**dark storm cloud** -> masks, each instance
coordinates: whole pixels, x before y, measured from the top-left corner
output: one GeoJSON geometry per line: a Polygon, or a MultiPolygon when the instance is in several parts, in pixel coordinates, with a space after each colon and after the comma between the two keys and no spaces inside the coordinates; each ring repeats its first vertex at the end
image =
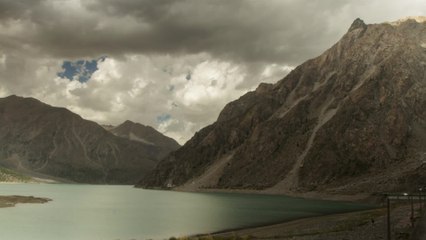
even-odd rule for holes
{"type": "Polygon", "coordinates": [[[26,1],[24,0],[1,0],[0,3],[0,20],[9,19],[18,19],[23,17],[26,15],[31,14],[31,8],[40,4],[41,0],[26,1]]]}
{"type": "Polygon", "coordinates": [[[337,39],[336,33],[330,30],[326,20],[343,6],[347,1],[317,1],[307,0],[299,1],[279,0],[260,1],[238,0],[227,1],[219,0],[203,1],[195,0],[173,1],[93,0],[70,6],[63,5],[63,1],[24,1],[1,1],[0,8],[6,15],[27,20],[34,30],[32,36],[21,40],[25,43],[53,56],[72,58],[87,57],[97,57],[101,55],[110,55],[119,56],[126,53],[157,54],[189,54],[206,52],[215,57],[247,62],[281,62],[293,65],[322,51],[329,43],[329,38],[337,39]]]}
{"type": "Polygon", "coordinates": [[[323,50],[329,43],[316,36],[322,35],[327,38],[329,33],[325,20],[344,5],[346,1],[288,1],[253,1],[241,0],[225,1],[221,0],[205,1],[192,0],[180,1],[120,1],[109,0],[94,2],[88,5],[88,9],[119,18],[129,16],[150,27],[145,31],[136,31],[134,38],[139,41],[126,43],[135,50],[140,51],[169,53],[174,52],[190,53],[207,52],[222,58],[227,57],[235,60],[244,61],[286,62],[290,64],[295,64],[308,57],[312,57],[312,52],[317,53],[323,50]],[[328,6],[327,10],[319,11],[324,5],[328,6]],[[313,37],[319,41],[311,44],[313,37]]]}

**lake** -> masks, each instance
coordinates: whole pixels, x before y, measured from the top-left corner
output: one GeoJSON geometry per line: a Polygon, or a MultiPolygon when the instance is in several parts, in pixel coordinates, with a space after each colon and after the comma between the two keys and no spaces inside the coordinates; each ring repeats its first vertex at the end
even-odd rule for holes
{"type": "Polygon", "coordinates": [[[167,239],[172,236],[183,236],[192,234],[213,232],[233,228],[238,228],[271,223],[317,215],[367,209],[372,207],[367,205],[328,201],[299,199],[283,196],[244,194],[216,193],[189,193],[138,189],[128,186],[84,185],[62,184],[0,184],[0,195],[30,195],[50,198],[54,201],[44,204],[19,204],[13,208],[0,208],[0,239],[26,240],[30,239],[35,240],[94,240],[167,239]]]}

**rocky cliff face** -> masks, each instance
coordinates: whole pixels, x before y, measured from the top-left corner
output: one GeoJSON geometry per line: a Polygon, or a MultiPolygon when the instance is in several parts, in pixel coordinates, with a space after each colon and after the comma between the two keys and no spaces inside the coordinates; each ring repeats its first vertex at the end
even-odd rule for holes
{"type": "Polygon", "coordinates": [[[53,107],[32,98],[25,98],[14,96],[0,98],[0,165],[32,176],[49,177],[55,177],[78,182],[91,183],[136,183],[141,173],[143,174],[153,169],[160,157],[165,155],[159,147],[125,139],[115,136],[95,123],[84,119],[66,109],[53,107]]]}
{"type": "Polygon", "coordinates": [[[117,136],[141,143],[158,147],[161,151],[159,152],[161,153],[160,158],[165,156],[171,152],[177,150],[180,146],[175,140],[164,135],[157,131],[153,127],[147,126],[127,120],[123,123],[116,127],[110,129],[108,130],[117,136]]]}
{"type": "Polygon", "coordinates": [[[276,84],[261,84],[254,92],[250,92],[225,107],[215,123],[201,130],[181,148],[160,162],[154,171],[142,179],[137,186],[149,188],[179,187],[187,190],[203,188],[238,189],[254,189],[266,192],[284,193],[317,191],[339,193],[382,192],[426,184],[426,23],[420,18],[397,21],[399,22],[367,25],[360,18],[355,21],[341,40],[318,57],[305,62],[276,84]]]}

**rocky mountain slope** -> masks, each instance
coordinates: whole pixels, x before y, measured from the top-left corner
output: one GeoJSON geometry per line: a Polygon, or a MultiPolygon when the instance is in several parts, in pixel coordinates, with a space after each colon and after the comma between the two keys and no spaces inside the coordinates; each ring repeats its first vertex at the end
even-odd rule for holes
{"type": "Polygon", "coordinates": [[[162,160],[153,172],[143,178],[137,186],[148,188],[168,188],[175,187],[186,190],[209,189],[249,189],[269,193],[322,192],[346,194],[368,192],[379,192],[418,187],[426,181],[426,18],[408,18],[392,23],[366,25],[361,19],[356,19],[341,40],[318,57],[304,62],[276,84],[262,84],[255,90],[228,104],[223,110],[215,123],[199,131],[181,148],[162,160]]]}
{"type": "Polygon", "coordinates": [[[171,152],[177,150],[180,146],[175,140],[164,135],[157,131],[153,127],[147,126],[127,120],[123,123],[116,127],[109,129],[114,135],[135,141],[150,145],[159,147],[162,153],[160,157],[164,157],[171,152]]]}
{"type": "Polygon", "coordinates": [[[32,176],[44,178],[51,177],[86,183],[136,183],[140,175],[152,170],[161,156],[165,155],[161,148],[150,144],[146,144],[125,139],[115,136],[97,124],[86,120],[64,108],[53,107],[32,98],[25,98],[14,96],[0,98],[0,166],[32,176]]]}

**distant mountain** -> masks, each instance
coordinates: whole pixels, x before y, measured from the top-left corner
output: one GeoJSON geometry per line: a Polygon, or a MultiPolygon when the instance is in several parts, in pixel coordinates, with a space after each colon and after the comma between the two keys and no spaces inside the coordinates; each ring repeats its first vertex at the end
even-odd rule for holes
{"type": "Polygon", "coordinates": [[[164,157],[172,151],[177,150],[180,146],[175,140],[162,134],[151,127],[147,126],[127,120],[119,126],[109,129],[114,135],[135,141],[150,145],[159,147],[164,157]]]}
{"type": "Polygon", "coordinates": [[[128,140],[115,136],[94,122],[86,120],[64,108],[52,107],[33,98],[26,98],[14,96],[0,98],[0,166],[32,176],[45,178],[49,177],[86,183],[134,183],[144,174],[153,169],[160,157],[165,154],[161,148],[154,145],[128,140]]]}
{"type": "Polygon", "coordinates": [[[101,126],[105,129],[109,131],[114,128],[116,127],[112,125],[102,124],[103,125],[99,125],[101,126]]]}
{"type": "Polygon", "coordinates": [[[426,18],[408,18],[399,22],[367,25],[360,19],[355,20],[341,40],[318,57],[307,61],[295,69],[283,79],[275,84],[261,84],[257,89],[228,104],[222,111],[215,123],[201,130],[181,148],[162,160],[153,172],[145,176],[137,186],[148,188],[166,188],[177,187],[184,190],[191,190],[211,188],[220,189],[248,189],[271,193],[323,192],[338,193],[384,192],[410,188],[414,189],[426,183],[426,18]]]}

